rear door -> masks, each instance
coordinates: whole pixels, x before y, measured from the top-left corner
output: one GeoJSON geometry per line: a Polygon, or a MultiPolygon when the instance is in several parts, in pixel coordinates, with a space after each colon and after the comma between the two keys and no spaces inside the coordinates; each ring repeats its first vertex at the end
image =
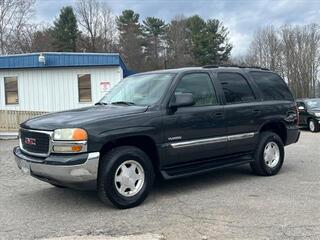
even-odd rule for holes
{"type": "Polygon", "coordinates": [[[257,104],[258,98],[254,93],[253,89],[245,75],[241,72],[231,71],[226,72],[220,71],[216,74],[223,90],[225,103],[225,118],[227,126],[228,143],[227,146],[229,154],[242,153],[248,152],[254,149],[256,141],[256,132],[258,131],[259,123],[259,119],[261,112],[261,107],[257,104]]]}

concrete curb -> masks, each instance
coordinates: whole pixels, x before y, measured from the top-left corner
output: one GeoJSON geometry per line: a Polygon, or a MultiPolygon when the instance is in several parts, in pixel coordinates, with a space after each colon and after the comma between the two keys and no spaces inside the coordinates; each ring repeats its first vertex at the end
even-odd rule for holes
{"type": "Polygon", "coordinates": [[[13,140],[18,138],[18,132],[0,132],[0,140],[13,140]]]}
{"type": "Polygon", "coordinates": [[[55,238],[51,238],[41,239],[44,240],[165,240],[164,236],[163,235],[155,234],[151,234],[147,233],[149,234],[133,235],[131,235],[115,237],[102,235],[94,236],[87,235],[83,236],[68,236],[55,238]]]}

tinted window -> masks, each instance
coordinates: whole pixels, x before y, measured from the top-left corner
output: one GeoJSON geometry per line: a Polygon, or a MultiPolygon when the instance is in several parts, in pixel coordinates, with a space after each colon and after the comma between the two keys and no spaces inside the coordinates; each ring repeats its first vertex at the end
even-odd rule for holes
{"type": "Polygon", "coordinates": [[[298,100],[297,105],[298,107],[303,106],[301,107],[305,107],[305,104],[303,102],[299,102],[298,100]]]}
{"type": "Polygon", "coordinates": [[[293,100],[293,98],[286,84],[277,74],[266,72],[250,72],[251,75],[263,94],[265,100],[293,100]]]}
{"type": "Polygon", "coordinates": [[[210,78],[208,74],[204,73],[192,73],[194,74],[189,74],[184,76],[179,82],[175,92],[176,94],[183,93],[192,93],[195,101],[195,105],[193,106],[198,106],[213,105],[217,104],[217,100],[213,86],[213,85],[210,78]]]}
{"type": "Polygon", "coordinates": [[[255,99],[254,95],[246,79],[241,75],[237,73],[218,73],[218,78],[222,86],[226,100],[226,102],[230,104],[234,103],[238,103],[254,101],[255,99]]]}

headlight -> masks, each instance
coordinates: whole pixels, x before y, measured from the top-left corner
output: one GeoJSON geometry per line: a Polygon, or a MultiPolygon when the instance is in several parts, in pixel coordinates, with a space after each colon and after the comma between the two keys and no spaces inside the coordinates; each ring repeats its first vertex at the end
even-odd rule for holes
{"type": "Polygon", "coordinates": [[[53,134],[53,152],[58,153],[75,153],[86,152],[87,150],[87,140],[88,136],[86,131],[84,129],[76,128],[67,128],[65,129],[56,129],[53,134]]]}
{"type": "Polygon", "coordinates": [[[317,113],[314,113],[316,117],[320,117],[320,112],[315,112],[317,113]]]}
{"type": "Polygon", "coordinates": [[[78,128],[67,128],[65,129],[57,129],[55,130],[53,135],[53,139],[59,141],[86,141],[87,139],[87,133],[85,130],[78,128]]]}

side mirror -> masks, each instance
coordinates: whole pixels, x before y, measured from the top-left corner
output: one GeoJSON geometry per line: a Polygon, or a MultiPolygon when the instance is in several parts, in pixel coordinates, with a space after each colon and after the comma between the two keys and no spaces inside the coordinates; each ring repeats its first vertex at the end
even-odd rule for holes
{"type": "Polygon", "coordinates": [[[300,111],[305,111],[305,107],[301,106],[299,106],[298,109],[300,111]]]}
{"type": "Polygon", "coordinates": [[[171,102],[169,106],[171,108],[175,108],[191,106],[195,104],[194,98],[192,94],[190,93],[178,93],[180,94],[175,94],[175,98],[171,102]]]}

